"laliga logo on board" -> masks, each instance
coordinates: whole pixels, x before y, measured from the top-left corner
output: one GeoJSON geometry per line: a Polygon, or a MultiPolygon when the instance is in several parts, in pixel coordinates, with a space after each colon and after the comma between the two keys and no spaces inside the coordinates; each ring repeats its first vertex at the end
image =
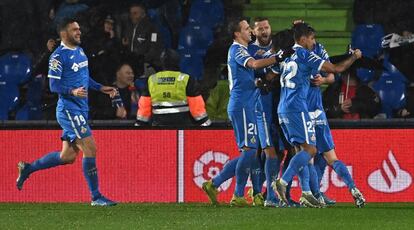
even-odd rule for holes
{"type": "Polygon", "coordinates": [[[389,149],[388,155],[388,159],[383,160],[382,164],[382,168],[379,168],[369,175],[368,179],[368,183],[370,187],[378,191],[386,193],[391,193],[398,192],[402,191],[406,189],[410,186],[412,182],[412,178],[410,174],[406,171],[400,168],[399,164],[396,159],[392,151],[389,149]]]}
{"type": "MultiPolygon", "coordinates": [[[[202,184],[218,175],[220,171],[223,167],[225,163],[229,160],[229,156],[227,154],[220,152],[215,152],[210,150],[202,154],[200,158],[195,161],[193,167],[193,172],[194,176],[193,180],[198,187],[202,189],[202,184]]],[[[229,187],[231,185],[232,179],[229,179],[222,184],[219,188],[219,191],[226,191],[229,187]]]]}

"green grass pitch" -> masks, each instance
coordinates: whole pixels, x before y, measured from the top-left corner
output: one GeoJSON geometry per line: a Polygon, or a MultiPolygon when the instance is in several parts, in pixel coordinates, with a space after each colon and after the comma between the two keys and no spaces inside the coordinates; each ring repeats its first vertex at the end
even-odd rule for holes
{"type": "Polygon", "coordinates": [[[114,207],[92,207],[87,204],[69,203],[0,203],[0,230],[11,229],[284,229],[316,229],[321,230],[326,229],[333,230],[344,229],[348,230],[365,229],[414,229],[414,203],[369,203],[365,208],[359,209],[350,204],[339,204],[334,207],[322,209],[296,208],[259,208],[255,207],[239,208],[230,207],[223,205],[215,207],[205,204],[151,204],[147,203],[141,204],[134,203],[120,204],[114,207]]]}

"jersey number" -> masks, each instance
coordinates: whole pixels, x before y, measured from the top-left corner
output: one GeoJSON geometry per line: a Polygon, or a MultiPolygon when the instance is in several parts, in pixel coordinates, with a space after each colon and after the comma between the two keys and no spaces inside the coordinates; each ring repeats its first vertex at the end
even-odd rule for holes
{"type": "Polygon", "coordinates": [[[256,127],[254,123],[248,123],[248,128],[247,133],[251,135],[255,135],[257,134],[256,127]]]}
{"type": "Polygon", "coordinates": [[[292,78],[296,76],[298,67],[296,63],[296,62],[291,61],[286,64],[284,73],[285,73],[285,70],[287,74],[285,75],[283,74],[280,80],[281,87],[285,87],[293,89],[296,85],[294,82],[290,81],[292,78]]]}
{"type": "Polygon", "coordinates": [[[306,122],[307,126],[307,131],[310,133],[314,133],[315,132],[313,124],[311,121],[307,121],[309,122],[306,122]]]}
{"type": "Polygon", "coordinates": [[[81,115],[78,115],[74,116],[74,119],[78,125],[78,126],[85,125],[86,123],[86,122],[85,118],[81,115]]]}

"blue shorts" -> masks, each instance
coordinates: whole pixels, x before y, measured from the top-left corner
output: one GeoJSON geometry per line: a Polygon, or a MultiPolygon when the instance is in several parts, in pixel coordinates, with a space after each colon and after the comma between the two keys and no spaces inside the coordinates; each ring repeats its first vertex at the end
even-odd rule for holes
{"type": "Polygon", "coordinates": [[[240,150],[244,146],[256,149],[258,146],[256,122],[256,118],[254,109],[244,109],[241,111],[228,111],[228,115],[233,127],[237,144],[240,150]]]}
{"type": "Polygon", "coordinates": [[[299,145],[305,143],[316,146],[316,137],[315,132],[314,125],[307,112],[303,112],[299,113],[278,113],[279,119],[279,123],[283,131],[285,137],[290,144],[294,146],[299,145]]]}
{"type": "Polygon", "coordinates": [[[272,113],[270,113],[262,111],[256,111],[257,125],[258,135],[260,142],[261,146],[263,149],[267,147],[272,147],[274,146],[272,138],[272,113]]]}
{"type": "Polygon", "coordinates": [[[88,112],[84,111],[74,111],[64,110],[62,111],[57,111],[56,114],[57,120],[60,126],[62,127],[63,131],[61,139],[65,141],[73,142],[77,139],[82,139],[92,135],[91,130],[87,122],[88,118],[88,112]]]}
{"type": "Polygon", "coordinates": [[[319,155],[321,153],[327,152],[335,148],[332,135],[329,126],[326,116],[325,112],[320,110],[317,110],[313,112],[309,112],[309,114],[314,123],[315,127],[316,137],[316,144],[319,155]]]}

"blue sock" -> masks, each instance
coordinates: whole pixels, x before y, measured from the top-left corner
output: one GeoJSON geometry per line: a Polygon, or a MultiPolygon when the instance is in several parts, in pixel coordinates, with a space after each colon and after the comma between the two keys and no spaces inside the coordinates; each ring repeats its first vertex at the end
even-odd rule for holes
{"type": "Polygon", "coordinates": [[[51,152],[38,159],[30,164],[29,169],[28,169],[30,174],[36,171],[49,168],[58,166],[63,164],[63,163],[60,157],[60,152],[51,152]]]}
{"type": "Polygon", "coordinates": [[[320,184],[317,182],[319,182],[318,175],[314,166],[314,165],[309,163],[308,165],[309,171],[309,183],[312,194],[316,197],[319,197],[320,193],[320,184]]]}
{"type": "Polygon", "coordinates": [[[90,191],[92,196],[92,200],[94,200],[100,197],[101,195],[99,191],[98,184],[98,178],[96,164],[96,158],[94,157],[84,157],[82,161],[83,171],[86,180],[90,191]]]}
{"type": "Polygon", "coordinates": [[[274,192],[271,186],[271,183],[276,180],[277,176],[278,171],[279,173],[280,166],[280,162],[278,158],[276,157],[267,157],[265,163],[265,171],[267,190],[267,195],[266,199],[272,201],[276,199],[275,193],[274,192]]]}
{"type": "Polygon", "coordinates": [[[327,165],[327,163],[325,159],[322,154],[318,154],[318,155],[314,157],[314,167],[318,176],[318,183],[320,186],[322,179],[323,175],[325,171],[325,169],[327,165]]]}
{"type": "Polygon", "coordinates": [[[223,183],[234,176],[235,176],[235,172],[237,163],[239,159],[239,157],[238,157],[231,160],[227,163],[224,166],[222,170],[217,176],[212,179],[212,184],[213,182],[214,187],[219,188],[222,183],[223,183]]]}
{"type": "Polygon", "coordinates": [[[294,176],[298,174],[300,169],[308,164],[309,160],[311,159],[311,155],[305,151],[300,151],[294,156],[293,157],[290,162],[287,169],[282,176],[282,178],[285,182],[289,183],[293,178],[294,176]]]}
{"type": "MultiPolygon", "coordinates": [[[[298,174],[297,173],[299,179],[302,192],[308,192],[312,191],[310,189],[309,180],[310,176],[309,169],[307,165],[300,167],[298,174]]],[[[293,159],[292,157],[292,163],[293,161],[294,157],[293,159]]]]}
{"type": "Polygon", "coordinates": [[[255,195],[261,192],[262,191],[263,183],[262,178],[261,180],[262,172],[261,167],[260,160],[259,158],[255,156],[252,160],[251,168],[250,173],[252,183],[253,191],[253,195],[255,195]]]}
{"type": "Polygon", "coordinates": [[[236,168],[235,175],[236,173],[236,183],[235,190],[234,194],[239,197],[244,197],[244,191],[250,171],[250,169],[253,159],[254,158],[256,153],[256,149],[250,149],[246,151],[242,149],[241,155],[237,163],[236,168]]]}
{"type": "Polygon", "coordinates": [[[334,170],[337,174],[342,179],[349,189],[355,188],[355,185],[353,180],[348,170],[343,162],[339,160],[338,160],[334,162],[332,166],[334,170]]]}

